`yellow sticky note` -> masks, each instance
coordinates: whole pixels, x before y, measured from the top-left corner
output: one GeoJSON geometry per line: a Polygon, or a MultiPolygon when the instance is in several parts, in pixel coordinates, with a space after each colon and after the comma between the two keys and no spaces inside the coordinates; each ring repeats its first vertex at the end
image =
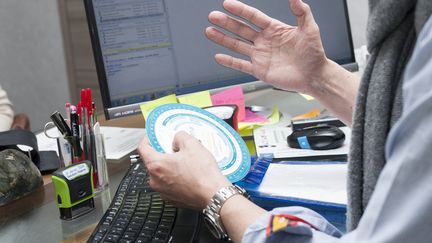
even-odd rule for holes
{"type": "Polygon", "coordinates": [[[248,137],[253,135],[253,130],[256,128],[260,127],[262,125],[257,124],[249,123],[240,122],[238,125],[238,128],[240,136],[244,137],[248,137]]]}
{"type": "Polygon", "coordinates": [[[187,104],[195,106],[201,108],[205,107],[212,106],[212,102],[211,98],[210,93],[209,91],[201,91],[203,92],[199,92],[188,95],[183,96],[178,98],[179,102],[183,104],[187,104]]]}
{"type": "Polygon", "coordinates": [[[307,100],[310,101],[310,100],[314,100],[315,98],[309,95],[303,94],[301,93],[299,94],[307,100]]]}
{"type": "Polygon", "coordinates": [[[249,151],[249,154],[253,156],[255,156],[257,154],[256,151],[255,144],[253,139],[246,139],[248,140],[244,140],[249,151]]]}
{"type": "Polygon", "coordinates": [[[175,94],[172,94],[167,96],[154,100],[141,105],[140,108],[145,120],[147,120],[148,116],[152,110],[161,105],[167,104],[178,103],[177,98],[175,94]]]}
{"type": "Polygon", "coordinates": [[[268,122],[267,122],[263,125],[271,125],[276,123],[279,122],[280,118],[280,114],[279,110],[277,106],[276,105],[273,109],[273,111],[272,115],[268,118],[268,122]]]}

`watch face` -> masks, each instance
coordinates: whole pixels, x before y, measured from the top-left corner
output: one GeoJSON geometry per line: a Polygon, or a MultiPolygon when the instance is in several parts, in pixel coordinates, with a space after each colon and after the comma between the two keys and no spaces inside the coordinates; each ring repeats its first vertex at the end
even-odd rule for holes
{"type": "Polygon", "coordinates": [[[180,131],[186,132],[200,141],[205,148],[207,148],[214,157],[222,173],[232,182],[236,182],[245,177],[250,168],[250,154],[244,141],[236,131],[220,118],[205,110],[193,106],[182,104],[168,104],[160,106],[152,111],[148,117],[146,127],[147,134],[152,145],[157,151],[164,153],[173,153],[172,145],[175,134],[180,131]]]}

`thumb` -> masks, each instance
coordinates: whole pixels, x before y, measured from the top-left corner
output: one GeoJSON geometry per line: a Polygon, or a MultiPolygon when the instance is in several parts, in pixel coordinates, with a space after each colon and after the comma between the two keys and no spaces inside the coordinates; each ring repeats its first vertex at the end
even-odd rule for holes
{"type": "Polygon", "coordinates": [[[137,149],[140,156],[146,165],[151,162],[156,160],[156,161],[161,159],[163,155],[155,150],[151,145],[147,135],[142,139],[137,149]]]}
{"type": "Polygon", "coordinates": [[[192,142],[198,142],[198,140],[186,132],[182,131],[179,132],[175,134],[173,142],[172,148],[173,146],[173,151],[177,152],[185,148],[192,142]]]}
{"type": "Polygon", "coordinates": [[[301,0],[289,0],[290,4],[290,7],[294,15],[296,16],[297,20],[298,28],[303,29],[317,25],[316,24],[312,12],[309,5],[305,3],[301,0]]]}

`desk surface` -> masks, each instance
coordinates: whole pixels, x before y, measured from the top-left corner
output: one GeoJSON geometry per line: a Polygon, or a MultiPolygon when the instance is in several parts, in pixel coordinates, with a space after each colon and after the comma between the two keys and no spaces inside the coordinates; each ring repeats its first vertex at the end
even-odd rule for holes
{"type": "MultiPolygon", "coordinates": [[[[47,180],[45,185],[34,192],[14,202],[0,208],[0,242],[85,242],[109,205],[124,174],[129,167],[129,160],[126,156],[124,159],[113,161],[108,161],[109,177],[109,188],[96,196],[95,201],[96,209],[90,213],[73,221],[64,221],[59,219],[59,212],[54,201],[55,195],[53,185],[47,180]]],[[[277,104],[282,111],[290,116],[294,116],[316,107],[322,107],[315,101],[307,102],[300,96],[296,94],[267,89],[245,95],[246,105],[258,105],[271,107],[277,104]]],[[[121,119],[106,121],[102,125],[109,126],[136,127],[143,127],[144,121],[142,116],[134,116],[121,119]]],[[[218,242],[211,237],[207,231],[203,229],[202,234],[203,242],[218,242]]]]}

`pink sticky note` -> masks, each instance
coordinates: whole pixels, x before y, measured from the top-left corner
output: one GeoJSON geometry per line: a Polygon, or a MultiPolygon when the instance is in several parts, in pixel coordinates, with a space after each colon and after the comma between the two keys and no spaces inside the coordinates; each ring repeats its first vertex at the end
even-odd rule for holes
{"type": "Polygon", "coordinates": [[[238,120],[242,122],[245,117],[245,104],[243,92],[242,88],[240,86],[236,86],[236,87],[231,88],[220,93],[215,94],[211,96],[213,106],[214,105],[221,105],[234,104],[238,106],[238,120]]]}
{"type": "Polygon", "coordinates": [[[266,122],[268,121],[267,118],[261,115],[259,115],[253,112],[248,109],[246,109],[245,116],[245,120],[244,118],[243,122],[266,122]]]}

